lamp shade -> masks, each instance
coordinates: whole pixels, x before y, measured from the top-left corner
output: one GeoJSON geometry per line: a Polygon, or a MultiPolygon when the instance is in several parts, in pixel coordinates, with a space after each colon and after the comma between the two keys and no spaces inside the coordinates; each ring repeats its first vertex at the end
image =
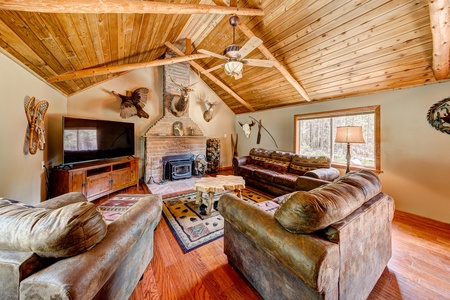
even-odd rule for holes
{"type": "Polygon", "coordinates": [[[237,76],[241,74],[243,69],[243,63],[239,61],[230,61],[226,63],[224,67],[225,71],[226,74],[230,76],[237,76]]]}
{"type": "Polygon", "coordinates": [[[338,143],[365,143],[362,132],[362,127],[360,126],[343,126],[341,127],[337,127],[337,130],[335,142],[338,143]]]}

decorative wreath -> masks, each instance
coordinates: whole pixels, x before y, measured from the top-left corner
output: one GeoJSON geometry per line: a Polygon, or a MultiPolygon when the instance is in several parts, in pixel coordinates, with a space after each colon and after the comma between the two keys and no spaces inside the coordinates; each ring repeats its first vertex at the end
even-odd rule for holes
{"type": "Polygon", "coordinates": [[[427,119],[431,126],[435,128],[435,129],[444,133],[450,134],[450,104],[447,102],[450,102],[450,97],[442,100],[432,105],[428,111],[427,115],[427,119]]]}

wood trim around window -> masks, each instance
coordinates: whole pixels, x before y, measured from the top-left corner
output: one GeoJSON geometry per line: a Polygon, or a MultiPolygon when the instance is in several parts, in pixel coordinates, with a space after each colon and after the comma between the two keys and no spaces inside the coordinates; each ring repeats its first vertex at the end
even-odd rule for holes
{"type": "MultiPolygon", "coordinates": [[[[347,116],[360,114],[365,113],[375,113],[374,135],[375,143],[375,168],[360,167],[350,166],[352,170],[363,169],[371,170],[376,173],[382,173],[381,168],[381,147],[380,143],[381,139],[380,128],[380,108],[379,104],[374,106],[369,106],[354,108],[330,111],[311,113],[302,114],[294,115],[294,152],[299,154],[299,124],[300,120],[308,119],[321,118],[343,116],[347,116]]],[[[332,163],[333,167],[341,169],[345,169],[346,165],[336,163],[332,163]]]]}

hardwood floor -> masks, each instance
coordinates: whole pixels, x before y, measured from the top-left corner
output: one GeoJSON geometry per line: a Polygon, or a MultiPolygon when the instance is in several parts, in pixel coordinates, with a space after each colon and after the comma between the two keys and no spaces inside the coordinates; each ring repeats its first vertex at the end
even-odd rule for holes
{"type": "MultiPolygon", "coordinates": [[[[183,253],[164,219],[162,219],[155,232],[155,240],[154,257],[145,272],[143,278],[137,286],[129,300],[159,299],[262,299],[244,278],[229,266],[226,257],[223,253],[223,238],[219,239],[186,254],[183,253]]],[[[389,263],[368,299],[450,299],[450,224],[442,223],[396,210],[392,228],[393,244],[393,255],[389,263]]],[[[129,188],[121,193],[146,193],[146,187],[142,185],[139,191],[135,188],[129,188]]]]}

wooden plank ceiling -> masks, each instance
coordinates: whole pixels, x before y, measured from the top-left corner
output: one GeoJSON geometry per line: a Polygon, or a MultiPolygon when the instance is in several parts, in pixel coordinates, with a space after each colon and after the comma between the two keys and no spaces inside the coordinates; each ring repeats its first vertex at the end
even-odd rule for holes
{"type": "MultiPolygon", "coordinates": [[[[319,0],[315,1],[275,0],[237,0],[237,8],[261,9],[265,16],[239,16],[240,21],[262,40],[264,45],[306,91],[312,102],[328,100],[336,98],[424,84],[435,81],[432,68],[433,40],[430,25],[429,1],[394,0],[319,0]]],[[[88,68],[146,62],[159,59],[166,50],[165,42],[175,44],[177,40],[190,38],[193,55],[200,48],[221,54],[232,41],[232,27],[228,24],[229,15],[205,13],[193,14],[112,13],[65,13],[31,12],[0,9],[0,45],[2,51],[45,80],[55,76],[88,68]]],[[[289,105],[308,103],[276,68],[251,67],[246,65],[241,80],[226,75],[222,68],[211,73],[249,104],[256,111],[289,105]]],[[[106,74],[51,83],[56,88],[67,96],[123,73],[106,74]]],[[[249,112],[249,108],[205,76],[199,75],[235,113],[249,112]]],[[[158,2],[211,5],[220,5],[223,1],[203,0],[175,0],[158,2]]],[[[202,67],[207,69],[223,62],[216,58],[203,58],[194,61],[202,67]]],[[[243,45],[249,39],[240,29],[236,27],[236,44],[243,45]]],[[[267,59],[257,48],[247,58],[267,59]]]]}

